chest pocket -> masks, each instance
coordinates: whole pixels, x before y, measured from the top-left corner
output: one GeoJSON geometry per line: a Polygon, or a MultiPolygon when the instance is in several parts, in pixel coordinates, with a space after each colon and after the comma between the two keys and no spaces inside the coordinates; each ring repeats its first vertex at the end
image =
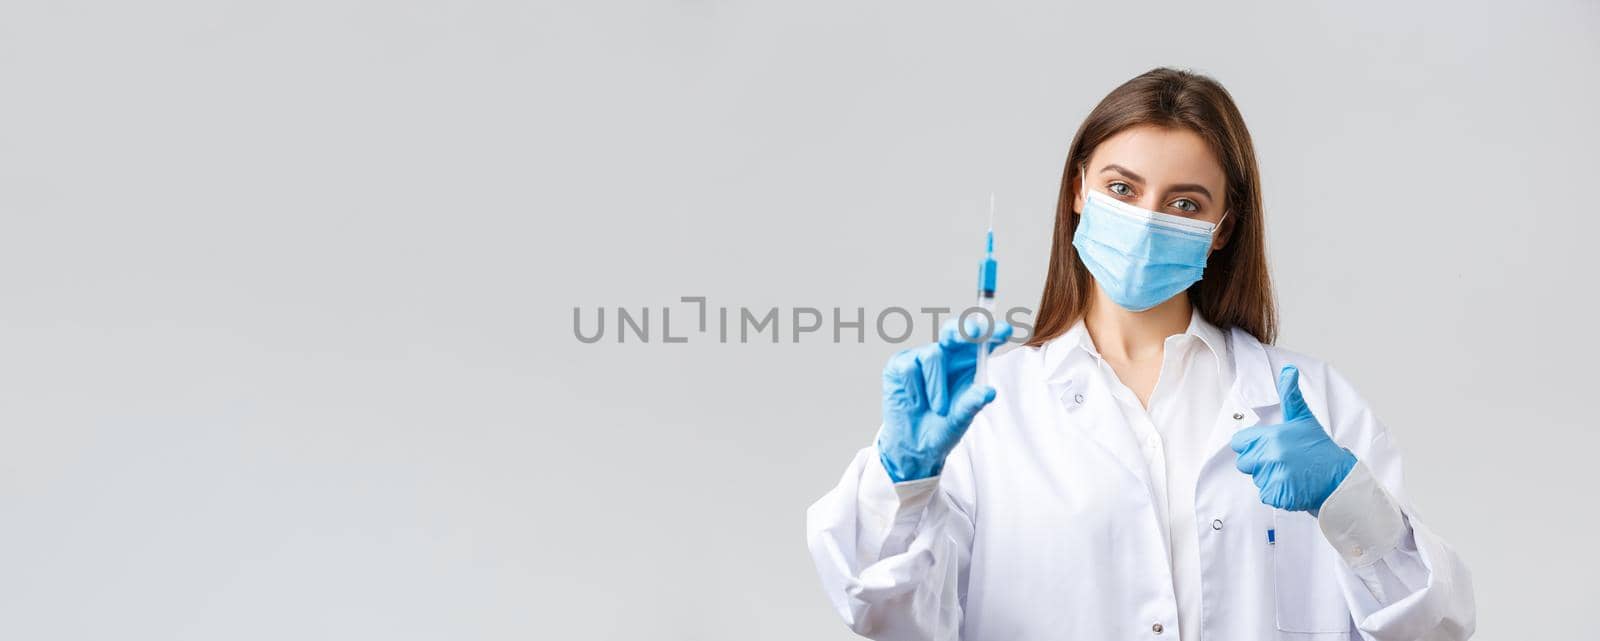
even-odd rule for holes
{"type": "Polygon", "coordinates": [[[1341,590],[1338,577],[1343,561],[1327,542],[1313,517],[1308,513],[1273,510],[1275,539],[1272,545],[1275,581],[1277,627],[1280,631],[1307,634],[1329,634],[1347,636],[1352,625],[1350,611],[1341,590]]]}

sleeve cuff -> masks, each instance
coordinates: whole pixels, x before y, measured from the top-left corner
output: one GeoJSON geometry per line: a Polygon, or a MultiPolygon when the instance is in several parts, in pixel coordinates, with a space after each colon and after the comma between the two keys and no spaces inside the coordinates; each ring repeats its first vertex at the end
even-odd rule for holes
{"type": "Polygon", "coordinates": [[[915,520],[934,495],[938,487],[938,476],[894,483],[874,453],[872,461],[863,473],[861,493],[864,500],[885,515],[892,515],[894,521],[915,520]]]}
{"type": "Polygon", "coordinates": [[[1331,495],[1324,501],[1317,518],[1321,532],[1351,567],[1361,567],[1377,561],[1393,551],[1400,543],[1409,528],[1398,505],[1372,474],[1364,463],[1358,461],[1331,495]]]}

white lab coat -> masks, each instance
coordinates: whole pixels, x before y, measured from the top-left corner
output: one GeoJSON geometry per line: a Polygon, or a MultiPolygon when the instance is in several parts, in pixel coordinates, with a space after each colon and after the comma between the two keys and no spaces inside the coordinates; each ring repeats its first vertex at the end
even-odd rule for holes
{"type": "MultiPolygon", "coordinates": [[[[880,641],[970,639],[1017,641],[1033,639],[1100,641],[1119,639],[1177,640],[1179,630],[1168,549],[1139,446],[1101,381],[1078,374],[1049,346],[1014,350],[992,360],[989,376],[998,398],[982,411],[935,479],[896,484],[888,480],[873,446],[860,450],[835,488],[810,507],[807,514],[808,542],[826,593],[854,632],[880,641]]],[[[1404,498],[1400,459],[1389,434],[1346,380],[1319,360],[1263,344],[1235,328],[1227,338],[1235,378],[1209,439],[1195,494],[1203,608],[1200,634],[1184,631],[1184,638],[1224,641],[1366,639],[1374,641],[1468,638],[1474,628],[1475,608],[1469,573],[1455,553],[1422,525],[1404,498]],[[1323,508],[1349,510],[1387,509],[1388,518],[1344,518],[1336,532],[1307,513],[1281,511],[1262,504],[1251,478],[1237,471],[1229,440],[1236,429],[1281,420],[1275,375],[1284,363],[1296,363],[1307,404],[1335,441],[1353,452],[1361,463],[1323,508]]]]}

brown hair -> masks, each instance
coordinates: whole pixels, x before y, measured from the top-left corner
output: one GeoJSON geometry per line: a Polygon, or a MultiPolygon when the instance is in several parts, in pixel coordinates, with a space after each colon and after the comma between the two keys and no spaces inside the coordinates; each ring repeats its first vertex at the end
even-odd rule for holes
{"type": "Polygon", "coordinates": [[[1276,311],[1265,253],[1259,172],[1248,130],[1231,96],[1217,81],[1197,73],[1158,67],[1132,79],[1112,91],[1087,116],[1071,142],[1065,164],[1056,215],[1050,262],[1034,331],[1026,345],[1039,346],[1070,329],[1088,307],[1092,290],[1089,274],[1072,244],[1078,220],[1073,210],[1079,171],[1099,143],[1136,124],[1186,128],[1203,137],[1222,164],[1232,227],[1227,244],[1209,255],[1203,278],[1188,289],[1191,302],[1207,321],[1222,328],[1238,327],[1265,343],[1272,343],[1276,335],[1276,311]]]}

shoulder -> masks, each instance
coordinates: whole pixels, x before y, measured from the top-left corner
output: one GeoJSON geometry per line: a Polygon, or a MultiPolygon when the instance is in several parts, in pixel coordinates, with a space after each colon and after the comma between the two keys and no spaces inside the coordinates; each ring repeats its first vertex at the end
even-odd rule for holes
{"type": "Polygon", "coordinates": [[[977,414],[974,425],[962,439],[959,448],[994,451],[1014,448],[1016,444],[1026,442],[1026,433],[1035,426],[1038,409],[1046,406],[1039,404],[1048,389],[1042,366],[1042,350],[1036,347],[1022,346],[1006,346],[1004,351],[993,354],[989,360],[985,383],[996,390],[996,399],[977,414]]]}
{"type": "Polygon", "coordinates": [[[997,391],[997,402],[979,416],[988,415],[992,419],[1014,413],[1016,417],[1022,415],[1028,399],[1033,398],[1042,389],[1046,379],[1042,366],[1042,351],[1039,347],[1017,346],[1007,348],[1005,352],[992,355],[988,365],[986,383],[997,391]]]}
{"type": "MultiPolygon", "coordinates": [[[[1011,384],[1018,383],[1036,369],[1042,358],[1042,348],[1022,345],[1002,349],[1006,350],[991,355],[989,363],[989,372],[991,379],[1011,384]]],[[[998,388],[999,384],[995,382],[989,383],[998,388]]]]}
{"type": "Polygon", "coordinates": [[[1300,371],[1300,383],[1303,391],[1309,392],[1335,389],[1354,391],[1348,380],[1326,360],[1310,354],[1275,344],[1263,343],[1250,334],[1237,328],[1227,329],[1229,336],[1229,349],[1239,377],[1243,382],[1271,388],[1276,400],[1276,388],[1279,376],[1285,366],[1293,365],[1300,371]]]}
{"type": "Polygon", "coordinates": [[[1293,364],[1300,372],[1300,383],[1303,388],[1316,389],[1332,396],[1329,401],[1354,400],[1359,398],[1352,382],[1327,360],[1302,352],[1274,345],[1262,345],[1275,379],[1284,366],[1293,364]]]}
{"type": "Polygon", "coordinates": [[[1302,384],[1325,385],[1332,377],[1340,376],[1328,361],[1312,355],[1280,346],[1263,344],[1262,347],[1275,378],[1285,365],[1293,365],[1301,371],[1302,384]]]}

